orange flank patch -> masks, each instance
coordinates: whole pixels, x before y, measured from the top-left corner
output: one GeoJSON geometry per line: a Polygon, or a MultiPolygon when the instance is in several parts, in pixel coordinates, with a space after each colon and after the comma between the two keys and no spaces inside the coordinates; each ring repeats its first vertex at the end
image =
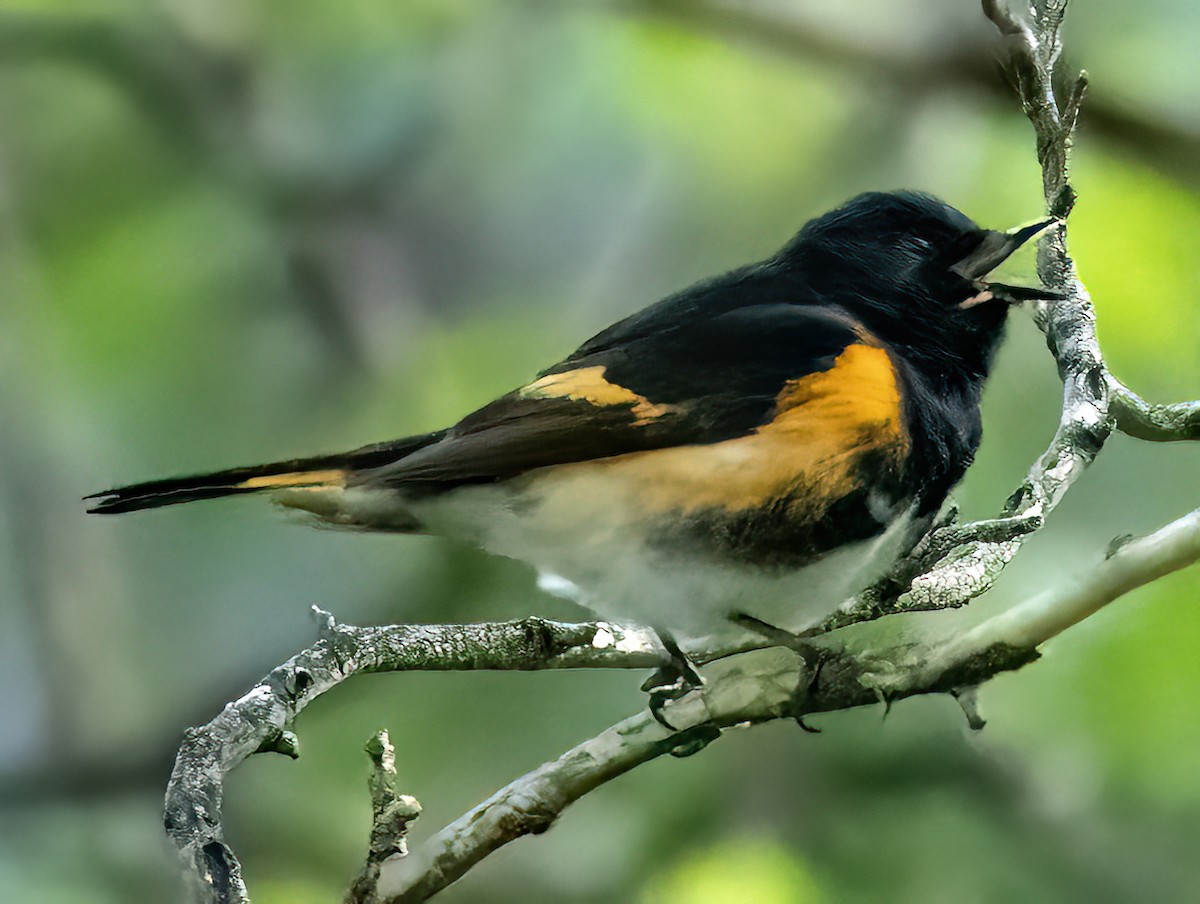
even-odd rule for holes
{"type": "Polygon", "coordinates": [[[519,394],[525,398],[563,398],[586,401],[598,407],[629,406],[637,419],[636,424],[645,424],[668,413],[672,406],[656,404],[623,386],[610,382],[604,378],[605,366],[599,365],[546,375],[522,388],[519,394]]]}
{"type": "Polygon", "coordinates": [[[750,435],[708,445],[691,445],[625,455],[562,469],[596,467],[607,469],[607,477],[626,483],[646,511],[687,513],[718,509],[734,512],[784,503],[798,520],[820,519],[831,504],[856,490],[856,465],[864,454],[881,454],[899,466],[910,444],[902,419],[899,381],[886,350],[857,343],[844,350],[829,370],[790,381],[778,395],[774,418],[750,435]]]}
{"type": "Polygon", "coordinates": [[[252,478],[237,484],[238,489],[256,489],[322,486],[344,486],[346,471],[338,469],[286,473],[252,478]]]}

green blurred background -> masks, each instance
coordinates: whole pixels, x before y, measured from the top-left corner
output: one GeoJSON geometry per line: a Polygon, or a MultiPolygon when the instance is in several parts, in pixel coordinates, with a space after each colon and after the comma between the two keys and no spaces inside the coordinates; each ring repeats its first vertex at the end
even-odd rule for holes
{"type": "MultiPolygon", "coordinates": [[[[580,616],[567,604],[539,595],[526,568],[433,539],[356,536],[293,527],[261,501],[236,500],[115,519],[85,517],[78,497],[123,482],[354,446],[441,426],[528,377],[606,324],[693,280],[771,253],[806,219],[864,189],[911,187],[935,192],[990,227],[1005,228],[1042,213],[1030,131],[1005,87],[992,34],[971,0],[752,3],[465,0],[4,0],[0,23],[0,901],[113,902],[174,900],[177,868],[160,828],[161,795],[179,737],[313,637],[312,603],[354,623],[580,616]]],[[[547,835],[513,844],[442,895],[447,902],[947,902],[1200,901],[1195,849],[1200,832],[1200,616],[1196,574],[1185,572],[1132,595],[1051,644],[1043,662],[985,688],[986,731],[970,736],[955,703],[943,697],[821,717],[819,737],[782,723],[735,735],[690,760],[655,762],[585,798],[547,835]]],[[[299,720],[303,759],[255,758],[230,780],[225,823],[257,902],[335,901],[363,855],[369,818],[362,744],[382,725],[393,729],[403,787],[426,806],[417,841],[507,781],[643,705],[637,673],[390,675],[358,678],[317,702],[299,720]]],[[[1071,61],[1089,66],[1094,88],[1077,146],[1072,248],[1097,301],[1103,345],[1116,373],[1154,399],[1200,396],[1200,127],[1200,7],[1189,0],[1096,0],[1073,9],[1067,31],[1071,61]]],[[[1200,449],[1141,445],[1118,436],[993,592],[966,613],[922,617],[916,628],[949,631],[1088,567],[1112,536],[1147,531],[1197,505],[1200,449]]],[[[986,443],[957,499],[969,517],[994,514],[1053,431],[1060,388],[1039,333],[1019,314],[985,401],[986,443]]]]}

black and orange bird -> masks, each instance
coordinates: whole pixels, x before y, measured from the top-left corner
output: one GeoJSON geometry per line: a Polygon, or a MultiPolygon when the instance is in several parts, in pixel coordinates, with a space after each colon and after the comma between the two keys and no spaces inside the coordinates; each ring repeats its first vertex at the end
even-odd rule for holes
{"type": "Polygon", "coordinates": [[[697,284],[629,316],[590,339],[565,359],[446,429],[344,452],[138,484],[95,495],[91,512],[119,513],[229,495],[264,492],[326,524],[359,530],[443,535],[534,565],[544,588],[576,600],[603,618],[651,625],[667,638],[720,641],[746,630],[744,615],[789,631],[806,627],[877,574],[924,531],[972,460],[981,440],[980,397],[1012,302],[1044,294],[991,281],[991,273],[1021,245],[1056,220],[1001,233],[981,228],[959,211],[924,193],[866,193],[811,221],[774,256],[697,284]]]}

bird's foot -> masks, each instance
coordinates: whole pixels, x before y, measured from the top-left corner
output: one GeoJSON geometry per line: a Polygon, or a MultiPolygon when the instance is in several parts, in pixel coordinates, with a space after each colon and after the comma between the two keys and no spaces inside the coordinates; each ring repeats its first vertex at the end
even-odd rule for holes
{"type": "Polygon", "coordinates": [[[640,689],[649,694],[649,710],[657,722],[672,731],[677,730],[665,717],[662,710],[668,703],[681,698],[703,686],[703,679],[669,632],[655,629],[667,655],[663,663],[642,685],[640,689]]]}

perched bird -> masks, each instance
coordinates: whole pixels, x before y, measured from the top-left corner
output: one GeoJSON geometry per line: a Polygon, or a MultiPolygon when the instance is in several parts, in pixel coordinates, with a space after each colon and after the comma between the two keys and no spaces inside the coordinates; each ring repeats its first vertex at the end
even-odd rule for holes
{"type": "Polygon", "coordinates": [[[263,490],[328,524],[360,530],[446,535],[533,564],[547,589],[572,597],[604,618],[649,624],[669,638],[724,640],[745,629],[741,614],[789,631],[804,627],[874,577],[923,532],[972,460],[981,439],[980,398],[1011,302],[1043,293],[988,281],[990,272],[1053,219],[1005,233],[982,229],[962,213],[925,193],[866,193],[806,224],[776,255],[682,290],[609,327],[534,379],[442,430],[345,452],[133,485],[95,495],[94,513],[116,513],[263,490]]]}

